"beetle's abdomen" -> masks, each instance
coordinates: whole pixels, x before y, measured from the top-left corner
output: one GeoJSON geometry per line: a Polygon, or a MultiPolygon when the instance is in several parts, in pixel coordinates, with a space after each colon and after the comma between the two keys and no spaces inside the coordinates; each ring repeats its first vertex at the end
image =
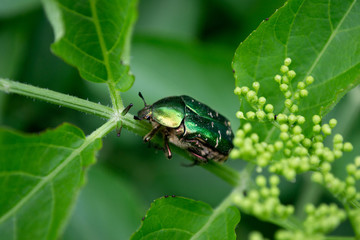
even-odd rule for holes
{"type": "Polygon", "coordinates": [[[233,147],[232,141],[233,137],[233,134],[229,126],[225,126],[224,124],[219,122],[212,119],[202,117],[196,114],[186,114],[184,121],[185,128],[185,132],[184,139],[198,139],[206,145],[215,151],[219,152],[225,155],[228,155],[230,151],[233,147]]]}

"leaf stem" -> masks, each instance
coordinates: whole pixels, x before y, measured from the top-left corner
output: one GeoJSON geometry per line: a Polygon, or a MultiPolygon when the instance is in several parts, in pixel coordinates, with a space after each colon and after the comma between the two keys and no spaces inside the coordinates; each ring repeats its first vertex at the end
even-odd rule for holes
{"type": "Polygon", "coordinates": [[[39,99],[44,101],[58,105],[68,107],[80,111],[87,113],[93,114],[100,117],[108,119],[112,117],[113,111],[111,108],[96,103],[65,94],[42,88],[37,87],[7,79],[0,78],[0,90],[6,93],[14,93],[25,96],[31,97],[35,99],[39,99]]]}
{"type": "Polygon", "coordinates": [[[114,84],[110,82],[108,83],[108,87],[110,95],[112,102],[113,109],[114,109],[118,112],[124,108],[119,92],[116,89],[114,84]]]}

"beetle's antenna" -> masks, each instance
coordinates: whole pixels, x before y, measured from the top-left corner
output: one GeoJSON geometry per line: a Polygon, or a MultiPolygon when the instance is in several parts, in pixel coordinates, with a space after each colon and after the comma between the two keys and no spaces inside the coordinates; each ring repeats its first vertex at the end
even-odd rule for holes
{"type": "Polygon", "coordinates": [[[143,100],[145,106],[147,106],[146,102],[141,92],[138,93],[139,97],[143,100]]]}

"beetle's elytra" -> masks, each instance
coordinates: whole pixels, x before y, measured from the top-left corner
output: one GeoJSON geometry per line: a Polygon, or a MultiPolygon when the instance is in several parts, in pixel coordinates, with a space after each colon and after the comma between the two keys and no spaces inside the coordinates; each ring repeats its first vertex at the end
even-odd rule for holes
{"type": "Polygon", "coordinates": [[[143,97],[140,92],[139,95],[144,101],[145,107],[140,110],[135,118],[139,120],[144,119],[149,120],[153,127],[151,131],[142,138],[145,142],[150,141],[153,136],[160,131],[163,134],[165,155],[170,159],[172,155],[168,142],[188,151],[194,158],[196,163],[205,163],[209,160],[213,160],[218,162],[222,162],[226,160],[230,151],[233,147],[232,141],[233,139],[233,133],[230,125],[230,121],[223,116],[206,105],[188,96],[175,96],[163,98],[151,105],[147,105],[143,97]]]}

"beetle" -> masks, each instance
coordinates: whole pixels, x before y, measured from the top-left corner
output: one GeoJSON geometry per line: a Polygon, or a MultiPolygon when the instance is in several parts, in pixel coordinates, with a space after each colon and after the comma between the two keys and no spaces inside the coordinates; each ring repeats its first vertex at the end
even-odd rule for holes
{"type": "Polygon", "coordinates": [[[194,158],[194,164],[202,163],[206,163],[210,160],[218,162],[224,162],[228,157],[229,153],[233,147],[232,141],[234,136],[231,127],[230,121],[226,118],[206,105],[198,101],[191,97],[184,95],[167,97],[159,100],[151,105],[146,104],[145,99],[139,91],[139,95],[143,100],[145,107],[139,111],[135,119],[140,120],[145,119],[151,122],[152,126],[152,130],[142,138],[146,142],[150,141],[158,132],[162,133],[164,141],[164,149],[166,157],[170,159],[172,155],[169,145],[169,142],[187,151],[194,158]]]}

